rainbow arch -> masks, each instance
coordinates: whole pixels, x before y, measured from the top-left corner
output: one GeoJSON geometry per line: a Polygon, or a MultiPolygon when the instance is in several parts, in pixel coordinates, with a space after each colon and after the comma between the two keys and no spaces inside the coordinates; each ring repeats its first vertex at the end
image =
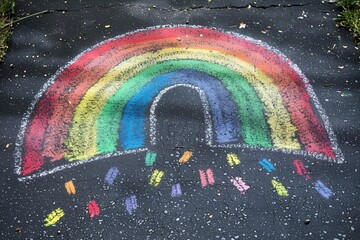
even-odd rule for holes
{"type": "Polygon", "coordinates": [[[207,144],[214,147],[247,147],[257,149],[265,149],[312,156],[319,159],[342,162],[343,158],[328,120],[307,79],[294,64],[276,50],[253,39],[232,33],[195,26],[159,26],[122,35],[101,43],[79,55],[48,82],[38,94],[25,116],[19,133],[15,155],[16,163],[16,172],[23,177],[45,175],[68,167],[118,154],[132,153],[141,150],[146,150],[147,145],[156,144],[156,118],[154,110],[164,91],[175,86],[186,86],[196,89],[201,97],[207,123],[207,144]],[[144,130],[149,123],[150,127],[149,133],[144,130]],[[52,169],[47,169],[47,163],[51,163],[52,169]]]}

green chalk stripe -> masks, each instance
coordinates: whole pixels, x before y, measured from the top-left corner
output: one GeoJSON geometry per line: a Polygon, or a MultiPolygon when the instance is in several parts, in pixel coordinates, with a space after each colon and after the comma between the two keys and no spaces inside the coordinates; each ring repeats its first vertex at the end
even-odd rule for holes
{"type": "Polygon", "coordinates": [[[157,154],[155,153],[157,152],[147,152],[145,160],[145,165],[148,166],[153,166],[154,162],[155,164],[157,154]]]}

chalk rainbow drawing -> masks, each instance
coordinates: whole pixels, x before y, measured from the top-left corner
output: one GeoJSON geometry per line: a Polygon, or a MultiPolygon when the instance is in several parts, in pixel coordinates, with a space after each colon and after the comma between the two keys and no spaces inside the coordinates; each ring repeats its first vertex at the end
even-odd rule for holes
{"type": "Polygon", "coordinates": [[[329,122],[308,80],[294,64],[277,50],[256,40],[234,33],[197,26],[157,26],[128,33],[100,43],[82,53],[65,67],[61,69],[47,82],[36,96],[23,119],[16,144],[15,157],[16,172],[21,180],[43,176],[88,162],[121,155],[147,151],[149,146],[156,144],[156,120],[155,111],[158,103],[166,92],[177,87],[188,87],[197,91],[202,101],[206,127],[205,132],[207,144],[212,147],[233,148],[248,148],[260,150],[278,151],[341,163],[344,159],[329,122]],[[150,126],[148,131],[145,126],[150,126]]]}

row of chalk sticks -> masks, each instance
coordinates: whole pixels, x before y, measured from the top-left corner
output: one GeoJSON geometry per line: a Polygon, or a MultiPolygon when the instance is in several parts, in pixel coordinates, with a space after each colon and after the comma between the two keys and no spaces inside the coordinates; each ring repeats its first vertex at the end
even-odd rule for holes
{"type": "MultiPolygon", "coordinates": [[[[201,186],[204,187],[215,184],[215,178],[212,170],[209,168],[205,170],[200,169],[199,172],[201,186]]],[[[61,208],[57,208],[47,215],[44,221],[46,226],[54,226],[65,214],[61,208]]],[[[314,187],[320,195],[326,199],[328,199],[334,194],[331,189],[319,180],[314,181],[314,187]]],[[[131,195],[125,199],[124,203],[127,213],[132,214],[138,207],[137,199],[136,195],[131,195]]],[[[115,180],[119,173],[119,169],[117,167],[113,167],[108,170],[104,180],[105,185],[110,186],[114,184],[115,180]]],[[[312,178],[301,160],[294,160],[293,163],[295,169],[298,175],[303,176],[308,180],[312,178]]],[[[242,195],[250,188],[241,177],[235,177],[230,180],[233,185],[237,188],[242,195]]],[[[280,182],[274,178],[272,181],[272,185],[278,195],[282,197],[287,197],[289,194],[285,186],[280,182]]],[[[155,169],[150,178],[149,184],[155,187],[159,185],[165,173],[161,170],[155,169]]],[[[93,218],[100,215],[100,208],[98,203],[94,199],[87,204],[89,216],[93,218]]],[[[229,166],[233,168],[241,163],[238,157],[235,153],[228,153],[226,159],[229,165],[229,166]]],[[[275,166],[267,159],[263,159],[258,162],[266,171],[270,173],[276,170],[275,166]]],[[[145,165],[149,167],[153,166],[156,160],[156,152],[148,152],[145,158],[145,165]]],[[[180,197],[182,194],[181,186],[178,182],[177,184],[172,185],[171,193],[171,197],[180,197]]],[[[73,181],[71,180],[65,183],[65,188],[68,194],[72,195],[76,195],[76,189],[73,181]]],[[[189,161],[193,154],[191,151],[185,151],[179,159],[179,163],[183,164],[189,161]]]]}

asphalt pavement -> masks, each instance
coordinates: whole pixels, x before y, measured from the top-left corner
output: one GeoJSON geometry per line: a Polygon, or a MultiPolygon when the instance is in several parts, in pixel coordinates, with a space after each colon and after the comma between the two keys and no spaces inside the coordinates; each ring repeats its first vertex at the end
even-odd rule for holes
{"type": "Polygon", "coordinates": [[[18,1],[15,15],[28,17],[16,23],[5,62],[0,65],[0,151],[0,221],[1,239],[317,239],[360,239],[360,138],[359,108],[360,96],[360,50],[348,30],[336,27],[335,17],[340,13],[334,4],[319,0],[286,1],[279,0],[239,1],[215,0],[193,1],[162,0],[148,1],[18,1]]]}

